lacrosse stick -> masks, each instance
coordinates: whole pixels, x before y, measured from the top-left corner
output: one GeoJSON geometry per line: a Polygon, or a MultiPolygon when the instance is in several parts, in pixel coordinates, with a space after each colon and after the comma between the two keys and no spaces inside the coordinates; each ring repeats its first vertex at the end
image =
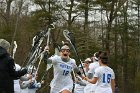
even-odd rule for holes
{"type": "Polygon", "coordinates": [[[68,31],[69,30],[65,30],[64,29],[63,34],[67,41],[69,41],[71,45],[74,50],[75,53],[77,57],[80,62],[81,66],[82,66],[83,74],[86,76],[82,63],[82,62],[77,51],[77,49],[75,43],[75,39],[73,35],[74,34],[68,31]]]}
{"type": "MultiPolygon", "coordinates": [[[[50,37],[49,37],[51,29],[54,29],[55,28],[53,24],[52,24],[49,26],[48,27],[46,31],[42,31],[36,35],[33,39],[32,47],[30,52],[25,62],[27,61],[26,67],[28,67],[31,63],[32,65],[32,63],[35,58],[40,58],[38,56],[40,55],[39,50],[40,52],[40,47],[45,37],[48,36],[48,40],[50,37]]],[[[49,43],[49,41],[48,43],[49,39],[47,42],[47,47],[49,43]]],[[[36,61],[36,60],[35,59],[35,61],[36,61]]]]}
{"type": "MultiPolygon", "coordinates": [[[[49,50],[50,37],[50,33],[51,29],[48,29],[47,36],[47,45],[45,47],[43,52],[41,53],[40,58],[40,59],[37,69],[35,76],[36,76],[37,72],[38,74],[39,67],[43,58],[44,58],[44,55],[47,51],[47,55],[49,53],[48,49],[49,50]]],[[[54,25],[53,28],[54,30],[54,25]]]]}
{"type": "Polygon", "coordinates": [[[14,41],[14,45],[12,58],[14,59],[15,53],[16,53],[17,45],[16,41],[14,41]]]}

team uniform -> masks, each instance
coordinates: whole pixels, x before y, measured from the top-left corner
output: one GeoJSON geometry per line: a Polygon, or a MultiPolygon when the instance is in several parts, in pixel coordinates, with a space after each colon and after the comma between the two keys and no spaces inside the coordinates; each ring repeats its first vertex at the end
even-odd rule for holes
{"type": "MultiPolygon", "coordinates": [[[[74,93],[84,93],[84,87],[86,86],[76,83],[75,84],[74,93]]],[[[84,81],[83,80],[83,82],[84,82],[84,81]]]]}
{"type": "MultiPolygon", "coordinates": [[[[88,83],[84,89],[84,93],[94,93],[96,88],[96,84],[94,84],[88,83]]],[[[94,76],[95,70],[96,69],[100,66],[98,61],[95,61],[89,65],[89,68],[88,73],[92,73],[94,76]]],[[[92,76],[92,78],[93,78],[93,77],[92,76]]]]}
{"type": "Polygon", "coordinates": [[[41,87],[41,83],[36,81],[35,77],[32,78],[32,83],[29,84],[28,89],[28,93],[36,93],[37,89],[41,87]]]}
{"type": "MultiPolygon", "coordinates": [[[[75,84],[74,93],[84,93],[84,89],[86,86],[88,82],[82,79],[81,77],[77,76],[76,75],[76,79],[78,79],[77,83],[76,81],[75,84]]],[[[83,72],[81,64],[78,66],[81,72],[83,72]]],[[[86,75],[87,77],[88,72],[85,68],[84,69],[86,75]]],[[[84,65],[83,63],[82,65],[84,65]]]]}
{"type": "Polygon", "coordinates": [[[79,82],[80,83],[76,82],[75,84],[74,93],[85,93],[84,90],[84,89],[88,83],[87,81],[81,79],[83,78],[79,77],[78,76],[79,82]]]}
{"type": "MultiPolygon", "coordinates": [[[[41,83],[39,81],[38,83],[35,77],[34,73],[32,73],[32,78],[31,78],[27,81],[22,81],[21,86],[22,90],[21,88],[21,93],[36,93],[37,89],[41,87],[41,83]]],[[[27,74],[26,76],[27,78],[29,74],[27,74]]]]}
{"type": "Polygon", "coordinates": [[[63,91],[64,90],[69,90],[71,93],[73,86],[73,82],[72,78],[71,73],[75,67],[77,67],[74,59],[70,58],[71,59],[67,62],[62,61],[61,56],[56,55],[52,57],[51,56],[52,63],[54,70],[54,77],[52,81],[51,82],[50,87],[51,85],[51,89],[50,93],[59,93],[63,91]]]}
{"type": "Polygon", "coordinates": [[[95,70],[95,69],[99,67],[100,65],[98,61],[95,61],[89,65],[89,69],[88,73],[93,73],[94,76],[95,70]]]}
{"type": "MultiPolygon", "coordinates": [[[[19,81],[19,79],[15,80],[14,81],[14,93],[20,93],[21,91],[19,81]]],[[[15,64],[15,70],[18,71],[21,69],[21,68],[22,67],[17,64],[15,64]]]]}
{"type": "Polygon", "coordinates": [[[95,77],[99,78],[98,79],[97,84],[96,90],[95,88],[95,93],[112,93],[111,83],[111,79],[115,79],[115,75],[114,72],[110,67],[106,66],[101,66],[95,70],[94,78],[95,77]]]}
{"type": "MultiPolygon", "coordinates": [[[[20,93],[28,93],[29,91],[28,87],[31,82],[31,79],[30,79],[26,81],[20,81],[21,91],[20,93]]],[[[29,75],[30,74],[26,74],[25,77],[28,77],[29,75]]]]}

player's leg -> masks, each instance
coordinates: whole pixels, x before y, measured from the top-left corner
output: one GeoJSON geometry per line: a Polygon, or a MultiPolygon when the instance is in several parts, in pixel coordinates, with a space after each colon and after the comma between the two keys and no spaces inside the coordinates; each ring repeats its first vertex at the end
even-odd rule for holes
{"type": "Polygon", "coordinates": [[[68,90],[62,90],[64,91],[60,92],[61,93],[72,93],[68,90]]]}

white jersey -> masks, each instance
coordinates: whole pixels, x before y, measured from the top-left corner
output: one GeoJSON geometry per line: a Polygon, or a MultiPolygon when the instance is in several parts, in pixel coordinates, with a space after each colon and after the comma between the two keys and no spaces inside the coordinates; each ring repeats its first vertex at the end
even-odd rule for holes
{"type": "Polygon", "coordinates": [[[28,89],[28,93],[36,93],[36,89],[28,89]]]}
{"type": "Polygon", "coordinates": [[[58,93],[66,89],[67,90],[72,91],[73,85],[73,81],[71,75],[72,70],[76,67],[77,67],[75,61],[76,60],[69,58],[71,59],[67,62],[63,62],[60,56],[56,55],[52,57],[51,57],[54,70],[54,76],[53,80],[52,80],[50,85],[51,87],[51,92],[49,93],[58,93]]]}
{"type": "Polygon", "coordinates": [[[19,78],[18,80],[14,80],[14,93],[20,93],[21,89],[20,90],[19,78]]]}
{"type": "Polygon", "coordinates": [[[96,61],[94,62],[89,65],[89,68],[88,73],[92,73],[94,76],[95,70],[95,69],[99,67],[100,65],[98,61],[96,61]]]}
{"type": "Polygon", "coordinates": [[[114,72],[110,67],[106,66],[101,66],[95,70],[95,72],[94,77],[98,77],[97,87],[95,91],[95,93],[112,93],[111,84],[111,79],[115,79],[115,75],[114,72]]]}
{"type": "MultiPolygon", "coordinates": [[[[84,90],[84,88],[87,86],[83,86],[79,84],[75,83],[74,93],[85,93],[84,90]]],[[[81,79],[83,83],[84,82],[86,84],[88,84],[88,82],[84,80],[83,81],[81,77],[79,77],[80,81],[81,79]]],[[[85,67],[84,70],[87,77],[88,74],[88,72],[85,67]]],[[[83,70],[81,67],[80,69],[81,73],[83,70]]],[[[81,65],[80,63],[80,65],[79,68],[81,65]]],[[[84,74],[83,73],[83,75],[84,75],[84,74]]]]}
{"type": "MultiPolygon", "coordinates": [[[[15,80],[14,81],[14,93],[20,93],[21,89],[20,88],[19,79],[15,80]]],[[[17,64],[15,64],[15,70],[18,71],[22,68],[17,64]]]]}
{"type": "MultiPolygon", "coordinates": [[[[100,67],[100,65],[98,61],[96,61],[92,63],[89,65],[89,68],[88,73],[92,73],[94,76],[95,70],[96,69],[99,67],[100,67]]],[[[94,84],[88,83],[84,89],[84,92],[89,93],[94,93],[96,88],[96,84],[94,84]]]]}
{"type": "Polygon", "coordinates": [[[36,88],[35,84],[38,82],[33,78],[35,77],[32,78],[33,82],[32,80],[33,84],[30,85],[29,83],[28,89],[28,93],[36,93],[37,88],[36,88]]]}
{"type": "MultiPolygon", "coordinates": [[[[28,93],[29,91],[28,86],[30,82],[29,80],[27,81],[22,81],[21,84],[21,92],[19,93],[28,93]]],[[[27,73],[26,75],[28,75],[27,73]]]]}
{"type": "Polygon", "coordinates": [[[22,84],[26,86],[22,89],[21,88],[21,93],[36,93],[36,90],[41,87],[41,84],[39,82],[38,84],[36,80],[33,76],[32,80],[32,84],[30,81],[31,80],[25,81],[23,81],[22,84]]]}
{"type": "MultiPolygon", "coordinates": [[[[75,83],[74,93],[84,93],[84,89],[86,87],[77,83],[75,83]]],[[[87,81],[83,80],[82,79],[80,76],[76,76],[79,77],[75,79],[77,79],[86,84],[87,84],[87,81]]]]}

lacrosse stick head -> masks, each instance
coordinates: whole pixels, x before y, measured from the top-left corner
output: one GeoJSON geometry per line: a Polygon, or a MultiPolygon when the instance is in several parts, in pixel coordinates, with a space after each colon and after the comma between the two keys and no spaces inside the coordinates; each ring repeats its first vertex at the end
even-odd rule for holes
{"type": "Polygon", "coordinates": [[[70,41],[70,38],[69,33],[71,33],[67,30],[65,30],[64,29],[63,34],[66,39],[66,40],[70,41]]]}
{"type": "Polygon", "coordinates": [[[67,41],[68,41],[73,45],[75,46],[75,39],[72,32],[67,31],[69,30],[65,30],[64,29],[63,34],[67,41]]]}
{"type": "Polygon", "coordinates": [[[28,73],[35,73],[36,71],[36,67],[32,65],[29,65],[28,68],[28,73]]]}
{"type": "Polygon", "coordinates": [[[13,53],[15,53],[17,48],[17,44],[15,40],[14,43],[13,53]]]}
{"type": "Polygon", "coordinates": [[[48,28],[52,29],[56,29],[55,28],[54,24],[50,24],[48,27],[48,28]]]}
{"type": "Polygon", "coordinates": [[[14,43],[14,44],[17,49],[17,44],[15,40],[14,43]]]}

